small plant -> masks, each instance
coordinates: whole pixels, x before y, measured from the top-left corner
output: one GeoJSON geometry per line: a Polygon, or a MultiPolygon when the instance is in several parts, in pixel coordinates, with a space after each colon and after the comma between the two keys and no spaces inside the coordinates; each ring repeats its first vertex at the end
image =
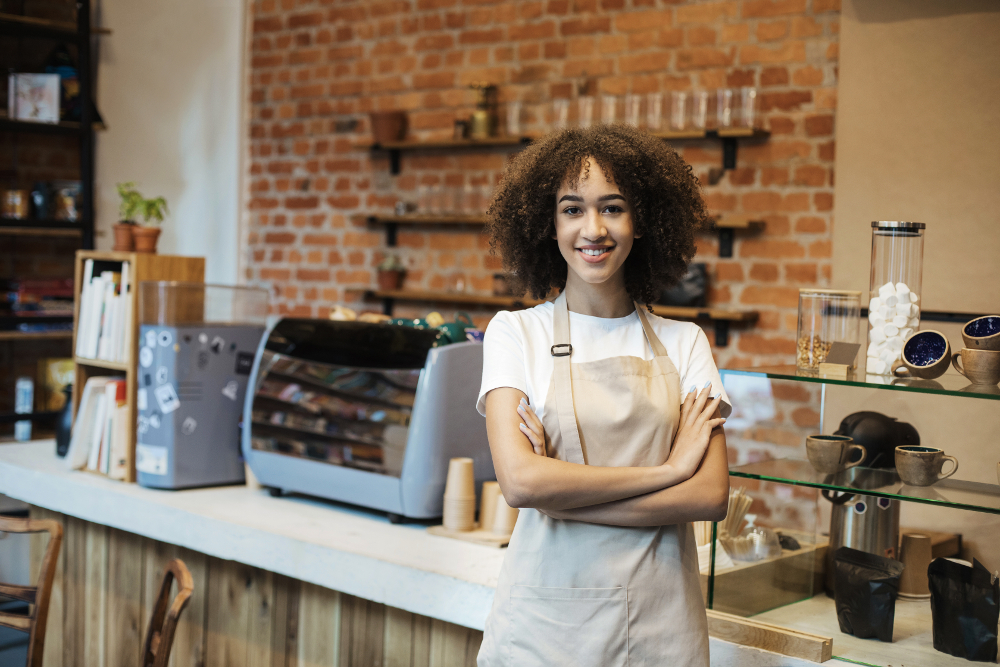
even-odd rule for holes
{"type": "Polygon", "coordinates": [[[144,226],[159,226],[168,210],[166,199],[162,197],[151,199],[145,199],[135,188],[135,182],[124,182],[116,185],[121,201],[119,209],[121,222],[125,224],[137,224],[137,217],[142,216],[144,226]]]}
{"type": "Polygon", "coordinates": [[[376,267],[380,271],[405,271],[405,267],[397,256],[393,255],[389,255],[376,267]]]}
{"type": "Polygon", "coordinates": [[[144,199],[141,194],[136,190],[133,182],[117,183],[117,190],[121,200],[119,211],[120,222],[126,224],[135,224],[135,219],[141,210],[144,199]]]}

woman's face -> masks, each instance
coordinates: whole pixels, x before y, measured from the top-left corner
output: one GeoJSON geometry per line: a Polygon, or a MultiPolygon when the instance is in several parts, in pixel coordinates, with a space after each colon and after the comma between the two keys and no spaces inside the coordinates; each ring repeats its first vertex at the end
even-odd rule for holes
{"type": "Polygon", "coordinates": [[[562,185],[556,195],[555,234],[559,249],[571,272],[587,283],[600,285],[620,273],[635,239],[631,212],[626,201],[616,185],[608,180],[604,172],[594,160],[590,160],[582,171],[575,188],[568,182],[562,185]]]}

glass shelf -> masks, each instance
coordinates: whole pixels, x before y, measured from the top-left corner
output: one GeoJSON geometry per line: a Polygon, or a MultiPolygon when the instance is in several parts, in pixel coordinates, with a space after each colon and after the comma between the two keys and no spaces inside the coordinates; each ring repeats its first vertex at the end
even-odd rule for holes
{"type": "Polygon", "coordinates": [[[946,479],[928,487],[917,487],[903,484],[894,469],[880,469],[856,467],[831,475],[817,472],[808,461],[793,459],[776,459],[737,466],[730,469],[731,476],[762,480],[780,483],[881,497],[995,514],[1000,514],[1000,485],[946,479]]]}
{"type": "Polygon", "coordinates": [[[891,390],[996,400],[1000,400],[1000,385],[975,385],[963,376],[951,369],[936,380],[927,380],[858,373],[848,375],[846,379],[842,376],[821,375],[814,371],[799,370],[794,366],[759,367],[740,369],[720,369],[721,374],[742,375],[764,377],[775,379],[891,390]]]}

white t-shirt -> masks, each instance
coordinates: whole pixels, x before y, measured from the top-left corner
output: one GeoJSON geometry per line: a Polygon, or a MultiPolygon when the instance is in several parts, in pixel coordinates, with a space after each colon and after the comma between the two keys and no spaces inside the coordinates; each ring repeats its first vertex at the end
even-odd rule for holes
{"type": "MultiPolygon", "coordinates": [[[[523,391],[539,418],[543,416],[553,369],[553,360],[550,349],[553,344],[553,303],[547,302],[532,308],[513,312],[501,310],[491,321],[485,334],[482,384],[477,403],[479,414],[485,414],[485,395],[494,388],[509,387],[523,391]]],[[[731,412],[731,406],[712,355],[708,340],[701,328],[694,323],[669,320],[646,313],[650,325],[665,348],[679,375],[681,400],[693,386],[699,391],[707,382],[711,382],[711,395],[722,391],[721,414],[726,418],[731,412]]],[[[581,363],[622,356],[630,356],[651,360],[654,356],[636,312],[621,318],[603,318],[570,312],[570,341],[573,347],[572,363],[581,363]]]]}

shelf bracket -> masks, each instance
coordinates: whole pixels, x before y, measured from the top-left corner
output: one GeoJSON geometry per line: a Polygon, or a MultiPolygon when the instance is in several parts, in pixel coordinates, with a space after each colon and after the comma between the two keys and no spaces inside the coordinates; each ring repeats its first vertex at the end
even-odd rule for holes
{"type": "Polygon", "coordinates": [[[394,305],[395,299],[391,298],[382,298],[382,304],[383,314],[390,317],[393,315],[394,305]]]}
{"type": "Polygon", "coordinates": [[[393,175],[399,175],[401,168],[401,151],[398,149],[389,149],[390,167],[390,173],[393,175]]]}
{"type": "Polygon", "coordinates": [[[397,247],[397,237],[398,225],[394,222],[385,222],[386,243],[387,247],[397,247]]]}
{"type": "Polygon", "coordinates": [[[732,170],[736,168],[737,158],[737,152],[738,142],[736,137],[722,137],[723,161],[723,170],[732,170]]]}
{"type": "Polygon", "coordinates": [[[719,258],[731,258],[733,255],[733,250],[735,234],[735,230],[732,228],[718,228],[719,250],[719,258]]]}
{"type": "Polygon", "coordinates": [[[729,320],[715,320],[714,327],[715,325],[715,345],[719,347],[725,347],[728,345],[729,325],[729,320]]]}

